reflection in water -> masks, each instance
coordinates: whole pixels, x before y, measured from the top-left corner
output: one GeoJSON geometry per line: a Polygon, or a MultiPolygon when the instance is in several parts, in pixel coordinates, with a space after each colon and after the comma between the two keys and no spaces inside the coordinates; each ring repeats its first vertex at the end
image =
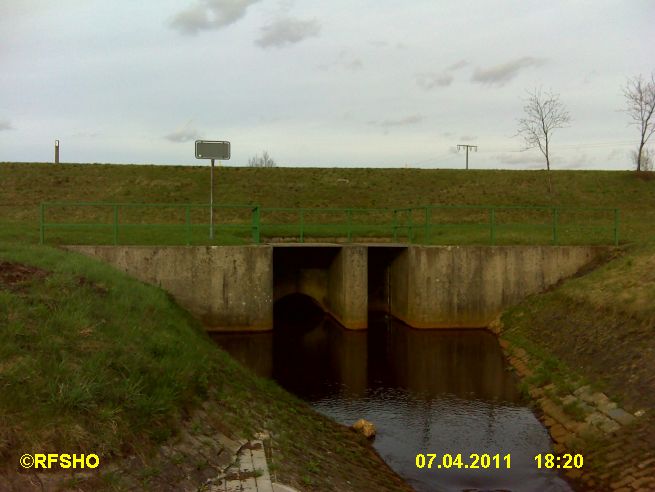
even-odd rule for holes
{"type": "Polygon", "coordinates": [[[381,315],[370,319],[367,331],[348,331],[325,317],[311,327],[277,321],[273,333],[241,335],[216,335],[216,341],[235,358],[262,376],[273,378],[288,390],[308,401],[314,408],[348,426],[361,417],[372,421],[379,430],[373,445],[389,465],[418,491],[507,490],[571,490],[553,471],[535,469],[534,455],[551,450],[548,434],[528,409],[520,405],[514,379],[509,374],[495,336],[483,330],[415,330],[381,315]],[[511,469],[417,469],[415,463],[416,453],[461,454],[466,463],[470,453],[511,454],[511,469]]]}

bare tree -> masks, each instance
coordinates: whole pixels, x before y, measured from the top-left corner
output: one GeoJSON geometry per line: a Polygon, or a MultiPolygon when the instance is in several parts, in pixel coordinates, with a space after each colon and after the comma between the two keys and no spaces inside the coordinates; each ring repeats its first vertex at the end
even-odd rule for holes
{"type": "Polygon", "coordinates": [[[250,167],[276,167],[276,163],[269,155],[267,151],[264,151],[261,158],[257,155],[249,159],[248,163],[250,167]]]}
{"type": "Polygon", "coordinates": [[[655,131],[655,121],[653,121],[653,114],[655,110],[655,74],[651,74],[650,80],[644,80],[641,75],[628,80],[623,92],[627,102],[627,107],[626,111],[632,121],[630,122],[640,128],[640,141],[636,161],[636,171],[644,170],[644,148],[650,138],[655,131]]]}
{"type": "Polygon", "coordinates": [[[525,117],[519,119],[519,126],[517,135],[521,135],[525,143],[525,150],[538,147],[546,159],[547,170],[550,170],[550,147],[553,133],[555,129],[566,127],[570,120],[570,116],[559,99],[559,95],[550,92],[542,93],[541,89],[534,89],[529,95],[524,107],[525,117]]]}
{"type": "Polygon", "coordinates": [[[638,171],[653,171],[653,154],[648,147],[643,147],[640,154],[637,150],[632,151],[631,155],[634,163],[638,171]]]}

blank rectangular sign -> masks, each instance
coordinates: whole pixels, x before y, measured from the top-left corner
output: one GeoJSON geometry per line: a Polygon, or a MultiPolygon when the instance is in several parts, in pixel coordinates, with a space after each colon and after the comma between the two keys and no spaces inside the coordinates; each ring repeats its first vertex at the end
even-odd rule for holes
{"type": "Polygon", "coordinates": [[[230,159],[230,142],[226,141],[217,141],[195,140],[195,157],[199,159],[205,159],[228,160],[230,159]]]}

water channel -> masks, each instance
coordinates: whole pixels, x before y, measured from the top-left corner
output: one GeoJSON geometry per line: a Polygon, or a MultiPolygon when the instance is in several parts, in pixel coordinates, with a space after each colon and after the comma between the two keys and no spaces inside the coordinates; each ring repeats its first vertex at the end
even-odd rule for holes
{"type": "Polygon", "coordinates": [[[368,331],[347,331],[321,312],[313,311],[294,298],[276,310],[275,328],[272,333],[214,335],[215,340],[236,359],[262,376],[272,378],[286,389],[307,401],[313,408],[340,423],[350,425],[361,418],[374,422],[378,430],[373,445],[385,461],[417,491],[571,491],[569,485],[553,470],[538,470],[533,457],[539,453],[553,452],[548,433],[520,399],[513,374],[509,371],[495,336],[484,330],[415,330],[383,314],[370,314],[368,331]],[[461,454],[464,464],[470,463],[470,453],[500,455],[499,470],[494,462],[488,469],[445,468],[441,469],[417,469],[415,456],[420,453],[461,454]],[[510,454],[510,469],[506,469],[504,456],[510,454]]]}

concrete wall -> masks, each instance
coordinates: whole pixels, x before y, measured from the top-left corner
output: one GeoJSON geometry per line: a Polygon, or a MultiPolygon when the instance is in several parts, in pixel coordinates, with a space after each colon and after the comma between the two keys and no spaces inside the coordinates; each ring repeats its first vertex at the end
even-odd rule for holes
{"type": "Polygon", "coordinates": [[[68,249],[105,261],[136,278],[167,290],[179,304],[201,320],[208,330],[226,331],[259,331],[273,329],[273,304],[272,246],[170,247],[120,246],[69,246],[68,249]]]}
{"type": "Polygon", "coordinates": [[[367,257],[368,248],[364,246],[343,246],[332,262],[328,271],[328,310],[344,327],[352,329],[363,329],[367,327],[368,318],[367,257]]]}
{"type": "Polygon", "coordinates": [[[391,314],[416,328],[442,327],[486,327],[505,308],[516,303],[526,296],[546,289],[560,280],[573,275],[583,267],[608,252],[608,247],[504,246],[491,247],[485,246],[416,246],[407,248],[391,265],[391,314]]]}
{"type": "MultiPolygon", "coordinates": [[[[168,247],[122,246],[69,246],[68,249],[103,260],[141,280],[161,287],[171,293],[178,303],[202,321],[208,330],[245,331],[265,331],[273,328],[273,300],[294,292],[310,295],[345,327],[352,329],[367,328],[368,306],[368,246],[348,245],[317,250],[312,253],[293,251],[276,259],[275,288],[273,270],[273,246],[168,247]]],[[[605,254],[610,249],[603,247],[507,246],[425,246],[410,246],[376,262],[373,268],[389,268],[388,284],[391,314],[415,328],[462,327],[485,327],[504,309],[530,294],[544,290],[605,254]]]]}

